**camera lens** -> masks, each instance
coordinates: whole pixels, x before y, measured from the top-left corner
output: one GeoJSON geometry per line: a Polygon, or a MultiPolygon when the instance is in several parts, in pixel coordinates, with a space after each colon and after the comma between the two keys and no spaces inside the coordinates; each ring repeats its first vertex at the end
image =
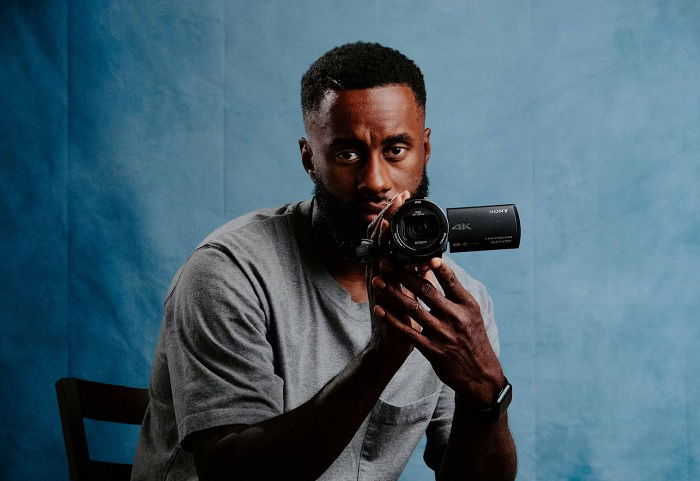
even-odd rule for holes
{"type": "Polygon", "coordinates": [[[435,204],[426,199],[408,199],[397,211],[391,221],[391,231],[390,254],[395,261],[407,263],[423,261],[433,256],[441,254],[445,250],[448,230],[447,218],[440,208],[435,204]]]}
{"type": "Polygon", "coordinates": [[[406,231],[410,240],[426,240],[436,236],[437,232],[437,223],[434,217],[430,217],[420,216],[422,217],[406,218],[404,221],[406,225],[406,231]]]}
{"type": "Polygon", "coordinates": [[[416,206],[405,214],[400,220],[398,229],[402,244],[410,249],[422,251],[433,249],[436,244],[440,242],[440,236],[441,232],[438,219],[434,212],[421,206],[416,206]]]}

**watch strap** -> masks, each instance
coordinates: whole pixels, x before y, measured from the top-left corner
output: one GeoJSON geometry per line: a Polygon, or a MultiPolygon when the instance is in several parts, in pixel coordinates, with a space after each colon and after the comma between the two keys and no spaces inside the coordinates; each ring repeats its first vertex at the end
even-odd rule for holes
{"type": "Polygon", "coordinates": [[[493,403],[488,408],[477,410],[471,410],[470,417],[477,420],[488,421],[495,421],[499,419],[508,408],[512,400],[512,394],[513,390],[511,385],[505,376],[505,386],[500,390],[493,403]]]}

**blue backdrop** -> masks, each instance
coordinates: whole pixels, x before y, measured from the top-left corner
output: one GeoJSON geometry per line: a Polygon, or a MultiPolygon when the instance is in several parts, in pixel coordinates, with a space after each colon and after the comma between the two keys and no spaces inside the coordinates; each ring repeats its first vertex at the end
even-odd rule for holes
{"type": "MultiPolygon", "coordinates": [[[[520,455],[519,480],[609,480],[690,481],[700,479],[699,283],[700,253],[700,3],[690,0],[579,0],[245,2],[6,0],[0,8],[0,244],[5,257],[0,265],[1,368],[0,479],[67,479],[67,472],[53,385],[63,375],[145,387],[161,320],[161,305],[170,277],[201,238],[224,221],[252,209],[307,198],[312,190],[300,163],[296,140],[303,132],[298,97],[299,78],[312,61],[334,45],[356,40],[378,41],[403,51],[422,67],[428,87],[428,125],[433,128],[432,199],[445,206],[517,202],[525,234],[520,250],[462,254],[455,259],[490,288],[500,325],[503,365],[516,390],[510,419],[520,455]]],[[[131,460],[135,431],[90,423],[88,432],[97,458],[131,460]]],[[[416,455],[402,479],[432,479],[416,455]]]]}

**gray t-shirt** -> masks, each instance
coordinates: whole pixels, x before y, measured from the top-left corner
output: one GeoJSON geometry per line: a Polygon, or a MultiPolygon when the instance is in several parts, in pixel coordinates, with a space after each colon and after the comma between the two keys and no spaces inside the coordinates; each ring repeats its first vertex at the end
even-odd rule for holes
{"type": "MultiPolygon", "coordinates": [[[[309,400],[365,347],[370,336],[369,304],[352,302],[349,294],[331,277],[315,253],[311,235],[311,201],[257,211],[227,223],[204,240],[174,277],[164,307],[164,320],[157,347],[150,386],[150,403],[142,427],[131,480],[197,480],[194,462],[185,439],[194,432],[221,425],[257,423],[288,411],[309,400]]],[[[415,348],[387,387],[344,451],[319,479],[328,480],[396,480],[423,434],[427,434],[426,456],[436,453],[447,443],[452,417],[454,392],[442,384],[423,355],[415,348]]],[[[498,337],[490,299],[483,286],[451,262],[463,284],[480,304],[490,341],[498,354],[498,337]]]]}

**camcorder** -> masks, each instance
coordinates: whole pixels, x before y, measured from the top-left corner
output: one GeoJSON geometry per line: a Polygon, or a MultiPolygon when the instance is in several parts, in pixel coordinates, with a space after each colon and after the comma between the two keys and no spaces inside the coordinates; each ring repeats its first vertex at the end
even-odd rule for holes
{"type": "Polygon", "coordinates": [[[389,240],[380,246],[370,239],[363,239],[356,250],[356,254],[364,264],[373,262],[379,258],[385,257],[399,264],[426,263],[431,257],[441,257],[446,250],[449,243],[451,253],[462,252],[518,248],[520,241],[520,223],[516,206],[511,204],[453,208],[448,208],[446,213],[436,204],[424,198],[406,200],[391,219],[389,240]]]}

